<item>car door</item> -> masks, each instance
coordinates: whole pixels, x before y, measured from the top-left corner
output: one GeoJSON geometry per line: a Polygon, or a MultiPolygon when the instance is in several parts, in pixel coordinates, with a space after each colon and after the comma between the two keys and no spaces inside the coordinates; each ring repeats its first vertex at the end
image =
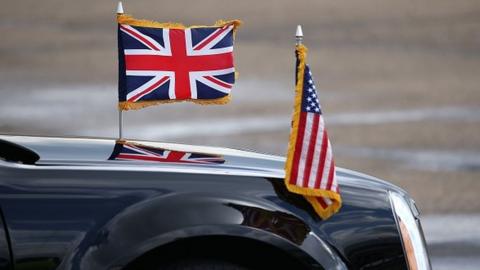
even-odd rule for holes
{"type": "Polygon", "coordinates": [[[0,270],[3,270],[12,269],[11,260],[10,246],[9,241],[8,234],[3,217],[3,215],[0,209],[0,270]]]}

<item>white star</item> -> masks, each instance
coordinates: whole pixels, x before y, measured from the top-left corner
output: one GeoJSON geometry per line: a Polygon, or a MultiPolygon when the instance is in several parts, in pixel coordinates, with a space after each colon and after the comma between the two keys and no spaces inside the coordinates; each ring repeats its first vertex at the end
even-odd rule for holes
{"type": "Polygon", "coordinates": [[[319,108],[315,108],[315,111],[318,112],[319,112],[319,108]]]}
{"type": "Polygon", "coordinates": [[[312,92],[313,90],[314,89],[310,88],[309,87],[308,92],[312,92]]]}
{"type": "Polygon", "coordinates": [[[306,110],[309,111],[310,109],[309,105],[308,107],[307,105],[306,110]]]}
{"type": "Polygon", "coordinates": [[[316,95],[315,92],[314,94],[313,92],[312,97],[314,97],[315,99],[316,95]]]}
{"type": "Polygon", "coordinates": [[[313,99],[310,97],[308,97],[307,100],[309,102],[313,99]]]}

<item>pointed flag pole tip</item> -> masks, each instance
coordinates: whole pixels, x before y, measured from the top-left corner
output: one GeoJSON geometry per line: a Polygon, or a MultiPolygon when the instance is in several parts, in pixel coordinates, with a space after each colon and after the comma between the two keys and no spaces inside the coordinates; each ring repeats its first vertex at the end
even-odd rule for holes
{"type": "Polygon", "coordinates": [[[297,25],[296,32],[295,37],[296,35],[296,45],[298,45],[302,44],[303,38],[303,32],[302,27],[301,25],[297,25]]]}
{"type": "Polygon", "coordinates": [[[124,12],[123,5],[121,1],[119,1],[117,6],[116,13],[119,14],[123,14],[124,12]]]}

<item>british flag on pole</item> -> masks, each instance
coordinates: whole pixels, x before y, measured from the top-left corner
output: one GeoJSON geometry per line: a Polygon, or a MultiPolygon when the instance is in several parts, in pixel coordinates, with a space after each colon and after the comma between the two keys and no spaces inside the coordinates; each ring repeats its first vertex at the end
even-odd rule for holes
{"type": "Polygon", "coordinates": [[[306,62],[306,56],[307,48],[301,44],[296,47],[297,62],[296,72],[296,82],[294,112],[290,136],[289,147],[286,164],[286,172],[285,183],[289,191],[303,195],[310,203],[318,214],[324,219],[329,217],[340,209],[341,205],[341,198],[339,192],[339,188],[336,177],[336,172],[331,145],[325,126],[324,120],[319,102],[317,93],[310,69],[306,62]]]}
{"type": "Polygon", "coordinates": [[[188,27],[175,23],[160,23],[151,21],[135,19],[128,15],[119,15],[117,19],[118,23],[119,74],[119,106],[121,110],[137,109],[160,103],[179,101],[191,101],[202,104],[223,104],[228,102],[235,79],[235,73],[233,53],[233,47],[235,31],[240,24],[239,20],[227,21],[220,21],[212,26],[196,26],[188,27]]]}

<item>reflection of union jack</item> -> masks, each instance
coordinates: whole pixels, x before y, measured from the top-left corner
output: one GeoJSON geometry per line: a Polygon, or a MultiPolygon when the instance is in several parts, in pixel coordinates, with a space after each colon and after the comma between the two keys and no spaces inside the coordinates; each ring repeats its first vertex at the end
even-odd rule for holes
{"type": "Polygon", "coordinates": [[[229,95],[234,81],[233,45],[233,31],[236,26],[232,23],[217,27],[208,27],[177,29],[146,27],[135,26],[119,23],[120,78],[119,97],[121,102],[135,102],[165,100],[218,99],[229,95]]]}
{"type": "Polygon", "coordinates": [[[122,142],[116,144],[113,152],[109,159],[110,160],[123,160],[132,161],[155,162],[182,163],[211,164],[221,164],[226,161],[221,156],[201,153],[193,153],[178,151],[174,151],[129,143],[122,142]]]}

